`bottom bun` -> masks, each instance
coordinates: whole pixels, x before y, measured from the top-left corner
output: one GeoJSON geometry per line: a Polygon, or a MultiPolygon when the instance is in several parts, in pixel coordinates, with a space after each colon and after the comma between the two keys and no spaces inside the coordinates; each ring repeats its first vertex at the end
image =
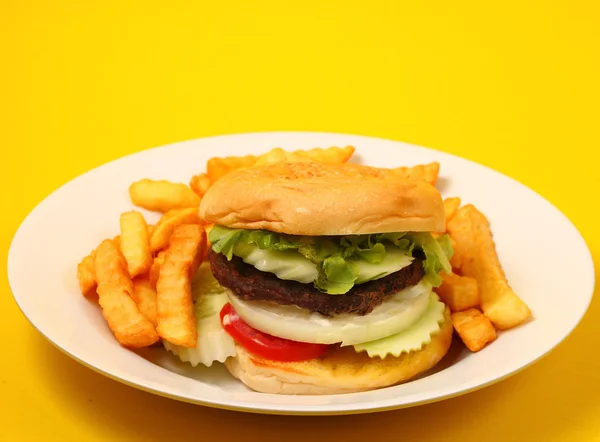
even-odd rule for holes
{"type": "Polygon", "coordinates": [[[447,353],[452,341],[453,331],[448,308],[446,308],[444,321],[439,332],[432,336],[431,342],[418,351],[404,354],[399,357],[371,358],[364,352],[358,353],[351,347],[334,347],[322,356],[316,359],[300,362],[281,362],[265,359],[250,353],[237,344],[237,356],[226,361],[226,366],[230,373],[256,392],[297,395],[335,394],[365,391],[389,386],[407,381],[435,366],[447,353]]]}

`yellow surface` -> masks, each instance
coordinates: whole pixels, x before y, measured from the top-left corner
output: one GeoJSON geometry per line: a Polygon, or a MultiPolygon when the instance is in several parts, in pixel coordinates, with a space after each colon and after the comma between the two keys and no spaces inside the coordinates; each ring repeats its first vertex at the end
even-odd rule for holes
{"type": "MultiPolygon", "coordinates": [[[[580,327],[548,357],[515,377],[478,392],[444,402],[400,411],[351,417],[309,418],[258,416],[207,409],[153,396],[104,378],[58,352],[28,324],[12,300],[5,274],[7,249],[18,224],[39,201],[59,185],[93,167],[126,154],[170,142],[216,134],[271,130],[312,130],[356,133],[412,142],[463,156],[490,166],[521,181],[552,201],[577,225],[600,262],[600,190],[598,116],[600,65],[599,5],[595,1],[518,2],[483,2],[277,1],[187,2],[143,1],[12,1],[0,4],[1,208],[1,261],[0,332],[4,339],[0,370],[0,440],[91,441],[127,441],[206,440],[212,432],[221,440],[310,440],[315,437],[339,440],[499,441],[520,440],[584,441],[600,440],[600,355],[597,342],[600,331],[599,291],[580,327]]],[[[557,266],[548,273],[560,270],[560,238],[547,238],[556,242],[557,266]]]]}

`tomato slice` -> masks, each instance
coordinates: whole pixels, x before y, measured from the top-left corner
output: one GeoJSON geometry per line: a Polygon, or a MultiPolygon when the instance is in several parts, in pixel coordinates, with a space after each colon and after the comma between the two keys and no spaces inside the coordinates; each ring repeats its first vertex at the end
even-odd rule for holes
{"type": "Polygon", "coordinates": [[[230,303],[225,304],[220,313],[221,323],[224,329],[231,335],[233,339],[250,352],[266,359],[285,362],[303,361],[316,358],[323,354],[330,345],[298,342],[281,338],[267,334],[255,329],[248,324],[239,316],[230,303]]]}

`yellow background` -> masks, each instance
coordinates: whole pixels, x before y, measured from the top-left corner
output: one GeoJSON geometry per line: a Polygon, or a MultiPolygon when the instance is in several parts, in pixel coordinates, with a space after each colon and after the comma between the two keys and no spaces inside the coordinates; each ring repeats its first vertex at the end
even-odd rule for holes
{"type": "MultiPolygon", "coordinates": [[[[170,142],[218,134],[273,130],[310,130],[355,133],[406,141],[446,151],[486,164],[528,185],[559,207],[579,228],[591,248],[596,262],[600,262],[599,89],[599,5],[593,1],[466,2],[300,1],[46,1],[2,1],[0,8],[1,245],[0,330],[3,340],[0,362],[0,440],[101,441],[208,440],[210,433],[222,440],[309,440],[313,437],[342,440],[497,441],[519,440],[600,441],[600,302],[598,293],[580,327],[552,353],[531,368],[499,384],[456,399],[405,410],[352,417],[308,418],[261,416],[208,409],[153,396],[102,377],[61,354],[30,326],[13,302],[6,279],[6,256],[11,237],[25,215],[53,189],[91,168],[120,156],[170,142]]],[[[560,238],[547,238],[556,243],[556,273],[562,260],[560,238]]]]}

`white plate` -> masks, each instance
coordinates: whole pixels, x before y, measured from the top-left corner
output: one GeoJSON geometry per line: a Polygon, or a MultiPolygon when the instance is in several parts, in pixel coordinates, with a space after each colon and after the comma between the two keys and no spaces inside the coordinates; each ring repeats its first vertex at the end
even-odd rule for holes
{"type": "MultiPolygon", "coordinates": [[[[195,140],[144,151],[101,166],[68,183],[44,200],[23,222],[14,238],[9,254],[8,268],[9,280],[15,299],[25,315],[37,329],[61,350],[92,369],[137,388],[181,400],[216,407],[256,412],[284,414],[337,414],[367,412],[411,406],[454,396],[494,383],[530,365],[557,345],[576,327],[590,303],[594,286],[593,262],[585,242],[570,221],[543,198],[517,182],[487,168],[454,156],[428,149],[386,140],[355,136],[317,133],[257,133],[195,140]],[[357,160],[370,165],[386,167],[439,161],[441,165],[440,189],[445,196],[461,196],[464,202],[476,204],[490,219],[500,258],[512,287],[531,307],[535,319],[520,327],[500,334],[496,342],[477,354],[471,354],[456,346],[434,372],[406,384],[364,393],[323,396],[290,396],[262,394],[250,391],[230,376],[222,366],[194,369],[176,361],[163,350],[156,349],[135,353],[120,347],[105,323],[99,309],[80,295],[76,278],[76,264],[103,239],[117,235],[119,214],[132,208],[128,195],[128,184],[143,177],[188,182],[192,175],[203,171],[206,160],[212,156],[239,155],[263,152],[273,147],[296,148],[354,145],[357,160]]],[[[157,217],[149,213],[149,221],[157,217]]]]}

